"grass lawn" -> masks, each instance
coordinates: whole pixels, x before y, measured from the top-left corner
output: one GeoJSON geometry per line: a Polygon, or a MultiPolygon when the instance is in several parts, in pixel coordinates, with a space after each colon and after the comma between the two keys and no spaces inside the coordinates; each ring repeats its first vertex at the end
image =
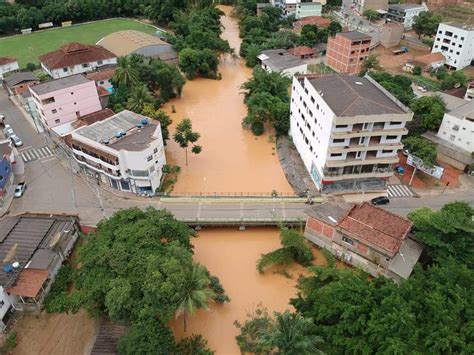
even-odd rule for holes
{"type": "Polygon", "coordinates": [[[0,38],[0,52],[1,56],[10,56],[16,58],[19,62],[20,67],[25,67],[28,62],[37,63],[39,55],[58,49],[62,45],[74,41],[89,44],[94,44],[103,37],[111,33],[123,30],[137,30],[152,34],[156,33],[154,27],[129,19],[122,18],[118,19],[103,20],[81,25],[77,25],[65,28],[60,28],[52,29],[25,35],[19,35],[2,38],[0,38]]]}

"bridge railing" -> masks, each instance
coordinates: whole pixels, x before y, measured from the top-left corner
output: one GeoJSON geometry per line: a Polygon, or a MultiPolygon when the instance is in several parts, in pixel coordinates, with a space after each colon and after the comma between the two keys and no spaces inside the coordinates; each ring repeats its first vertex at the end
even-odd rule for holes
{"type": "Polygon", "coordinates": [[[242,198],[274,198],[279,197],[292,198],[305,197],[305,195],[300,196],[293,193],[279,192],[274,191],[272,192],[187,192],[173,193],[175,192],[167,193],[157,193],[156,196],[161,197],[197,197],[208,198],[229,197],[233,198],[237,197],[242,198]]]}
{"type": "Polygon", "coordinates": [[[305,219],[301,218],[297,218],[291,217],[289,218],[277,217],[247,218],[243,217],[244,218],[179,218],[177,219],[191,226],[228,226],[232,225],[239,226],[262,226],[295,225],[302,225],[305,223],[305,219]]]}

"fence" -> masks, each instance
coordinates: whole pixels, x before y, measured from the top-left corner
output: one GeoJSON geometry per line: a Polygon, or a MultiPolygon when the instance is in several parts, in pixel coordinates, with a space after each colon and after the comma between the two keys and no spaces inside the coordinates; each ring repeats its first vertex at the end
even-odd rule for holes
{"type": "Polygon", "coordinates": [[[282,198],[280,197],[289,198],[300,198],[305,196],[299,196],[293,193],[283,193],[274,191],[272,192],[183,192],[177,193],[173,192],[169,193],[157,193],[157,196],[162,197],[188,197],[211,198],[274,198],[282,198]]]}

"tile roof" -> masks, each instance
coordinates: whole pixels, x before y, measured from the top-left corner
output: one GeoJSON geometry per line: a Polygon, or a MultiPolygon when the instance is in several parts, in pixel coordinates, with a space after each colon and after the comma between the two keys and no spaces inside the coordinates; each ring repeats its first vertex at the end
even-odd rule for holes
{"type": "Polygon", "coordinates": [[[370,77],[361,77],[338,74],[316,76],[308,76],[308,80],[318,93],[322,96],[324,100],[335,114],[340,117],[350,117],[359,115],[402,114],[409,112],[409,109],[403,105],[398,103],[370,77]]]}
{"type": "Polygon", "coordinates": [[[312,48],[305,46],[299,46],[292,48],[288,49],[288,51],[291,55],[298,56],[302,56],[311,55],[315,54],[315,50],[312,48]]]}
{"type": "Polygon", "coordinates": [[[347,214],[338,224],[338,229],[340,229],[350,237],[363,243],[387,255],[394,256],[398,251],[402,243],[406,238],[412,227],[412,223],[409,220],[378,207],[376,207],[367,202],[352,207],[347,214]]]}
{"type": "Polygon", "coordinates": [[[80,117],[77,121],[72,124],[75,129],[82,127],[87,126],[106,119],[107,118],[112,117],[115,113],[110,109],[106,108],[80,117]]]}
{"type": "Polygon", "coordinates": [[[86,77],[91,80],[98,81],[111,79],[114,75],[116,70],[115,68],[108,68],[108,69],[91,72],[86,74],[86,77]]]}
{"type": "Polygon", "coordinates": [[[51,70],[52,69],[58,69],[71,66],[94,62],[107,59],[113,58],[116,56],[107,49],[97,45],[87,45],[76,42],[72,42],[63,46],[58,50],[45,54],[39,57],[41,63],[51,70]]]}
{"type": "Polygon", "coordinates": [[[31,90],[38,95],[42,95],[78,85],[94,81],[87,79],[84,75],[80,74],[69,76],[58,79],[52,80],[30,87],[30,91],[31,90]]]}
{"type": "Polygon", "coordinates": [[[6,289],[6,291],[12,294],[17,295],[24,297],[28,297],[33,298],[37,296],[48,276],[48,270],[43,270],[31,268],[24,268],[20,273],[16,281],[14,286],[6,289]]]}
{"type": "Polygon", "coordinates": [[[25,81],[37,81],[39,80],[32,72],[26,71],[28,72],[20,72],[14,73],[10,75],[6,78],[4,79],[7,85],[7,86],[11,87],[19,84],[25,81]]]}
{"type": "Polygon", "coordinates": [[[0,57],[0,65],[3,65],[15,62],[18,61],[14,58],[10,57],[0,57]]]}
{"type": "Polygon", "coordinates": [[[418,63],[425,66],[442,61],[446,60],[445,56],[440,52],[435,52],[437,53],[429,53],[424,55],[418,56],[413,59],[413,62],[418,63]]]}
{"type": "Polygon", "coordinates": [[[319,28],[325,28],[329,26],[331,22],[331,20],[320,16],[309,16],[301,19],[297,21],[293,24],[294,28],[299,28],[297,29],[304,27],[304,25],[314,25],[318,27],[319,28]]]}

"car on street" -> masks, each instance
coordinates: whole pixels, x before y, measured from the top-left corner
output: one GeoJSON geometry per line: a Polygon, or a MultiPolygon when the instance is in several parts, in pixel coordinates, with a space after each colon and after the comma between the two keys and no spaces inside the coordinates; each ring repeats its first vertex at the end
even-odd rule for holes
{"type": "Polygon", "coordinates": [[[402,155],[403,155],[407,157],[409,154],[409,150],[407,149],[403,149],[402,151],[402,155]]]}
{"type": "Polygon", "coordinates": [[[5,118],[4,114],[0,113],[0,126],[3,126],[5,123],[5,118]]]}
{"type": "Polygon", "coordinates": [[[19,183],[16,187],[14,193],[14,197],[17,198],[22,197],[26,190],[27,186],[25,183],[19,183]]]}
{"type": "Polygon", "coordinates": [[[6,124],[4,130],[3,128],[3,132],[8,138],[15,134],[12,128],[9,124],[6,124]]]}
{"type": "Polygon", "coordinates": [[[372,204],[375,205],[382,205],[389,204],[390,201],[388,197],[384,196],[378,196],[380,197],[373,198],[371,201],[372,204]]]}
{"type": "Polygon", "coordinates": [[[22,141],[19,137],[14,134],[15,135],[11,135],[10,138],[13,143],[16,146],[14,147],[19,147],[23,145],[23,143],[22,141]]]}

